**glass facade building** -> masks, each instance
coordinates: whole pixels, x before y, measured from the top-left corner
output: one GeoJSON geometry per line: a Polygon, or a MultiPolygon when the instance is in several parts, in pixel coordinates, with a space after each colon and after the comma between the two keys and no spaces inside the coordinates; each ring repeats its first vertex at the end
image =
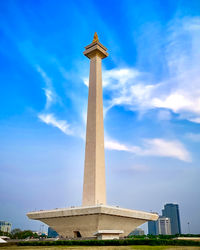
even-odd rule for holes
{"type": "Polygon", "coordinates": [[[48,237],[53,238],[55,238],[59,236],[59,234],[54,230],[50,227],[48,227],[48,237]]]}
{"type": "Polygon", "coordinates": [[[160,215],[157,221],[148,221],[148,234],[153,235],[171,235],[171,229],[170,218],[165,217],[161,216],[160,215]]]}
{"type": "Polygon", "coordinates": [[[157,221],[148,221],[148,234],[153,235],[157,235],[158,234],[157,229],[157,221]]]}
{"type": "Polygon", "coordinates": [[[179,208],[178,204],[174,204],[170,203],[165,205],[164,204],[164,209],[162,211],[162,216],[164,216],[170,218],[171,226],[171,234],[173,235],[177,234],[181,234],[181,228],[180,221],[179,208]]]}

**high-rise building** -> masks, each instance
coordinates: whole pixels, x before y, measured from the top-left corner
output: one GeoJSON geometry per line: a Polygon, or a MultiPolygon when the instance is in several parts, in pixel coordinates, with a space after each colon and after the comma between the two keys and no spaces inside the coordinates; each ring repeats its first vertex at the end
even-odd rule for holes
{"type": "Polygon", "coordinates": [[[171,227],[170,218],[165,217],[163,216],[159,216],[157,223],[157,234],[160,235],[158,234],[165,235],[171,235],[171,227]]]}
{"type": "MultiPolygon", "coordinates": [[[[157,221],[148,221],[148,234],[153,235],[157,235],[158,234],[157,230],[158,232],[157,225],[157,221]]],[[[157,212],[153,212],[153,213],[158,215],[158,213],[157,212]]]]}
{"type": "Polygon", "coordinates": [[[48,227],[48,237],[55,238],[59,236],[59,235],[55,230],[50,227],[48,227]]]}
{"type": "Polygon", "coordinates": [[[10,233],[11,231],[11,223],[4,221],[0,221],[0,231],[10,233]]]}
{"type": "Polygon", "coordinates": [[[158,234],[167,235],[171,235],[171,227],[170,218],[165,217],[163,216],[159,216],[158,220],[156,221],[149,221],[148,224],[148,234],[153,235],[160,235],[158,234]]]}
{"type": "Polygon", "coordinates": [[[157,235],[158,234],[157,230],[158,232],[157,227],[157,221],[148,221],[148,234],[153,235],[157,235]]]}
{"type": "Polygon", "coordinates": [[[180,221],[179,208],[178,204],[174,204],[170,203],[164,205],[164,209],[162,211],[162,216],[164,216],[170,218],[171,226],[171,234],[173,235],[177,234],[181,234],[181,228],[180,221]]]}

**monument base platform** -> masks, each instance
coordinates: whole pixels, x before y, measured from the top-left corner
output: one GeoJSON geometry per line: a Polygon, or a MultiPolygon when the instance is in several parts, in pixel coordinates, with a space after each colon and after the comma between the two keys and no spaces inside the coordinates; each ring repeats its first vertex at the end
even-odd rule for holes
{"type": "Polygon", "coordinates": [[[81,207],[67,208],[51,210],[43,210],[32,212],[27,213],[28,218],[42,221],[56,231],[60,236],[68,238],[86,237],[90,237],[94,236],[95,232],[102,230],[119,230],[124,232],[120,236],[126,236],[137,227],[148,221],[152,220],[154,221],[158,219],[158,215],[156,214],[139,211],[135,210],[125,209],[117,207],[104,205],[97,205],[95,206],[81,207]]]}

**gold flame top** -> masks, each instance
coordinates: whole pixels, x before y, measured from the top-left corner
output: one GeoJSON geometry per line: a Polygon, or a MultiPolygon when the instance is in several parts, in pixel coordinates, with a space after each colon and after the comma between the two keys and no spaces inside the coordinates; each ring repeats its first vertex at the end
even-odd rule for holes
{"type": "Polygon", "coordinates": [[[99,39],[96,31],[94,34],[93,43],[100,41],[99,40],[99,39]]]}

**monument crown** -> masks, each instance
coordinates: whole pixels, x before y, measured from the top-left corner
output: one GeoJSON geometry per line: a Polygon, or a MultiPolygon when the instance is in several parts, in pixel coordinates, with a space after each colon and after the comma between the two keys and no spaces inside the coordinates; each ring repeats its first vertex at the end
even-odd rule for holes
{"type": "Polygon", "coordinates": [[[106,58],[108,56],[107,49],[104,45],[99,42],[99,39],[97,34],[95,31],[94,37],[92,43],[85,47],[85,52],[84,50],[83,54],[90,59],[96,56],[98,56],[102,59],[106,58]]]}
{"type": "Polygon", "coordinates": [[[93,43],[95,42],[99,42],[98,36],[96,31],[94,34],[93,43]]]}

